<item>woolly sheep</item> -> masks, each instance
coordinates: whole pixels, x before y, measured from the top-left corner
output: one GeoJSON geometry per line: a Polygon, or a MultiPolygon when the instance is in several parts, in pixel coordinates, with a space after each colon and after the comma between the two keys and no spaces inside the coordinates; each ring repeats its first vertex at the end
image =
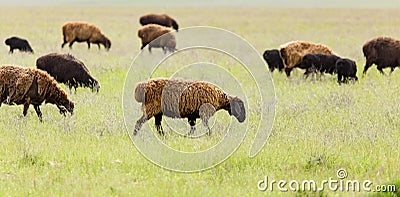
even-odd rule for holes
{"type": "Polygon", "coordinates": [[[50,75],[43,71],[32,68],[27,68],[16,66],[0,66],[0,107],[2,102],[9,105],[24,105],[23,114],[26,117],[28,108],[32,104],[40,121],[42,121],[42,114],[39,106],[44,102],[54,104],[59,108],[60,113],[65,115],[67,111],[73,114],[74,104],[68,97],[66,93],[50,75]]]}
{"type": "Polygon", "coordinates": [[[151,118],[155,116],[155,125],[159,134],[164,134],[161,125],[162,115],[174,118],[187,118],[191,128],[188,135],[193,134],[195,127],[196,118],[201,118],[204,124],[207,128],[209,135],[211,132],[208,123],[208,119],[217,111],[221,109],[227,110],[229,114],[235,116],[239,122],[243,122],[247,118],[243,101],[237,97],[229,95],[218,89],[213,85],[207,82],[201,81],[196,81],[173,78],[168,79],[164,78],[158,78],[140,82],[136,85],[135,92],[135,100],[142,104],[143,115],[136,123],[134,133],[135,136],[144,123],[151,118]]]}
{"type": "Polygon", "coordinates": [[[11,37],[5,40],[5,44],[9,46],[10,48],[9,53],[13,53],[14,50],[17,49],[22,52],[27,52],[34,53],[33,50],[26,39],[24,39],[17,37],[11,37]]]}
{"type": "Polygon", "coordinates": [[[164,51],[165,54],[167,50],[173,53],[176,49],[176,41],[175,36],[171,33],[169,33],[173,31],[171,29],[166,27],[155,24],[149,24],[139,28],[138,33],[138,37],[141,38],[142,44],[141,49],[142,49],[147,45],[149,45],[149,49],[150,53],[152,47],[157,48],[161,47],[164,51]]]}
{"type": "Polygon", "coordinates": [[[161,25],[167,27],[173,27],[177,32],[179,27],[176,21],[176,20],[169,16],[165,14],[146,14],[148,15],[141,16],[139,20],[139,21],[141,25],[156,24],[161,25]]]}
{"type": "Polygon", "coordinates": [[[391,69],[390,73],[392,73],[396,67],[400,66],[400,41],[389,37],[379,37],[366,42],[363,46],[363,53],[366,59],[366,63],[362,74],[366,74],[367,70],[374,64],[376,64],[378,69],[380,73],[384,74],[382,69],[385,68],[390,67],[391,69]]]}
{"type": "Polygon", "coordinates": [[[70,91],[73,86],[76,92],[77,86],[83,87],[87,87],[98,92],[100,88],[100,83],[93,77],[91,75],[89,71],[84,64],[73,56],[69,54],[54,53],[50,53],[41,57],[37,59],[36,64],[37,68],[45,71],[55,78],[58,82],[66,84],[69,87],[70,91]]]}
{"type": "Polygon", "coordinates": [[[63,40],[62,48],[63,48],[65,44],[70,43],[68,47],[72,48],[72,46],[75,41],[80,42],[87,42],[88,46],[88,50],[90,47],[90,43],[93,43],[98,45],[98,46],[100,50],[100,44],[101,44],[107,49],[105,50],[109,50],[111,46],[111,42],[101,31],[97,26],[84,22],[67,22],[62,26],[63,40]]]}
{"type": "Polygon", "coordinates": [[[296,67],[305,69],[304,65],[302,63],[302,57],[306,54],[312,53],[327,54],[334,54],[334,53],[330,48],[326,46],[321,44],[317,44],[305,41],[294,41],[281,45],[280,52],[280,53],[285,65],[285,71],[287,76],[289,77],[290,75],[291,70],[296,67]]]}

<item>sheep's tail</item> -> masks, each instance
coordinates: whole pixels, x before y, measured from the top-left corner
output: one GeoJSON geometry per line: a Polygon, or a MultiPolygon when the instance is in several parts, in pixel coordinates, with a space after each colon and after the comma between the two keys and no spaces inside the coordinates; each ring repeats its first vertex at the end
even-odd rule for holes
{"type": "Polygon", "coordinates": [[[145,93],[147,86],[147,82],[141,82],[137,84],[135,90],[135,100],[140,103],[146,102],[145,101],[145,93]]]}

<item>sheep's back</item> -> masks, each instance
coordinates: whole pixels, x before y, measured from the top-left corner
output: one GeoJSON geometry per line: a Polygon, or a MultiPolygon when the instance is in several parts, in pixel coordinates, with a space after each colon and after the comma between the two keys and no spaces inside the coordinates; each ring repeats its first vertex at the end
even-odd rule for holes
{"type": "Polygon", "coordinates": [[[301,63],[302,59],[303,56],[307,54],[326,54],[331,55],[335,53],[327,46],[321,44],[317,44],[309,42],[301,41],[294,41],[296,42],[291,42],[281,46],[281,50],[282,52],[282,48],[285,53],[284,57],[284,61],[286,65],[287,68],[292,68],[301,63]]]}
{"type": "Polygon", "coordinates": [[[70,41],[75,40],[75,39],[81,41],[87,40],[91,37],[93,33],[95,33],[99,32],[99,30],[96,26],[83,22],[70,22],[65,24],[64,24],[62,30],[63,28],[63,34],[71,39],[70,40],[70,41]]]}
{"type": "Polygon", "coordinates": [[[170,117],[179,117],[183,118],[189,116],[198,115],[200,107],[206,103],[212,104],[217,111],[223,104],[218,102],[227,96],[221,91],[215,88],[215,86],[207,82],[178,79],[152,79],[147,81],[137,83],[135,90],[135,100],[142,103],[143,110],[148,118],[161,113],[170,117]]]}
{"type": "Polygon", "coordinates": [[[163,35],[172,31],[172,29],[158,25],[153,24],[149,24],[142,27],[138,30],[138,35],[142,40],[146,42],[150,42],[163,35]]]}
{"type": "Polygon", "coordinates": [[[375,59],[390,60],[400,58],[400,41],[389,37],[378,37],[380,38],[373,39],[369,41],[363,45],[363,50],[364,56],[368,58],[375,59]]]}

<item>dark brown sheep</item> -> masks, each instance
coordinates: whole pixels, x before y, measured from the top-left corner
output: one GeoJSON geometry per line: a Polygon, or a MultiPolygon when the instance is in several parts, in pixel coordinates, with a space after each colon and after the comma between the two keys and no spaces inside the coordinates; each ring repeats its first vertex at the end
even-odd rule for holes
{"type": "Polygon", "coordinates": [[[161,25],[167,27],[171,27],[177,31],[178,31],[179,28],[177,23],[176,20],[169,16],[165,14],[146,14],[148,15],[141,16],[139,20],[140,24],[143,25],[152,24],[156,24],[161,25]]]}
{"type": "Polygon", "coordinates": [[[138,33],[138,37],[141,38],[142,44],[141,49],[142,49],[147,45],[149,45],[149,49],[150,53],[152,47],[156,48],[160,48],[161,47],[164,51],[165,54],[167,50],[173,53],[176,49],[176,41],[175,36],[171,33],[172,31],[171,29],[166,27],[155,24],[149,24],[139,28],[138,33]]]}
{"type": "Polygon", "coordinates": [[[84,64],[73,56],[69,54],[54,53],[50,53],[41,57],[37,59],[36,64],[37,68],[45,71],[55,78],[59,83],[63,83],[67,85],[70,90],[73,86],[75,90],[78,86],[83,87],[87,87],[98,92],[100,88],[100,83],[93,77],[91,75],[89,71],[84,64]]]}
{"type": "Polygon", "coordinates": [[[396,67],[400,66],[400,41],[392,38],[386,37],[381,37],[370,40],[363,45],[363,53],[366,59],[366,63],[362,74],[366,74],[367,70],[374,64],[376,64],[378,69],[380,73],[384,74],[382,69],[385,68],[390,67],[391,69],[390,73],[392,73],[396,67]]]}
{"type": "Polygon", "coordinates": [[[111,42],[100,30],[97,26],[84,22],[67,22],[62,26],[63,40],[62,48],[63,48],[65,44],[70,43],[69,46],[71,49],[74,42],[87,42],[88,46],[89,49],[90,47],[90,43],[93,43],[98,45],[98,46],[100,50],[100,44],[101,44],[107,49],[105,50],[109,50],[111,46],[111,42]]]}
{"type": "Polygon", "coordinates": [[[67,94],[51,76],[45,72],[38,69],[30,68],[25,68],[17,66],[0,66],[0,105],[3,103],[11,105],[15,104],[18,105],[24,104],[23,114],[25,117],[30,104],[32,104],[41,122],[42,120],[42,114],[40,110],[40,106],[43,102],[48,103],[55,104],[64,116],[67,111],[73,114],[74,104],[70,99],[69,101],[67,94]]]}
{"type": "Polygon", "coordinates": [[[301,68],[306,69],[304,64],[302,64],[302,59],[304,55],[312,53],[315,54],[326,54],[331,55],[335,53],[327,46],[321,44],[317,44],[305,41],[294,41],[285,44],[281,46],[280,50],[280,54],[282,58],[285,65],[285,71],[287,76],[289,77],[292,69],[298,67],[296,68],[301,68]]]}
{"type": "Polygon", "coordinates": [[[141,82],[136,85],[135,92],[135,101],[142,103],[143,116],[137,121],[133,134],[136,135],[144,123],[151,118],[155,116],[155,123],[157,130],[160,134],[164,134],[161,125],[162,116],[164,115],[174,118],[187,118],[191,128],[188,134],[189,135],[193,133],[195,129],[195,123],[197,118],[201,118],[208,131],[208,135],[211,132],[208,123],[208,119],[217,111],[221,109],[227,110],[229,114],[235,116],[239,122],[243,122],[246,118],[246,114],[243,101],[237,97],[229,95],[218,89],[213,85],[207,82],[200,81],[196,81],[172,78],[168,79],[163,78],[159,78],[141,82]]]}

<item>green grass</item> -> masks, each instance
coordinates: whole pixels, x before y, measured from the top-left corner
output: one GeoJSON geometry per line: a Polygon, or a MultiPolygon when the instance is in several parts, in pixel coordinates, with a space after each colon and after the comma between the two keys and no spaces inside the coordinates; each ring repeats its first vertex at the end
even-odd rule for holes
{"type": "MultiPolygon", "coordinates": [[[[53,51],[70,53],[83,61],[102,86],[99,93],[95,94],[86,89],[78,89],[77,93],[69,95],[75,103],[75,115],[62,117],[55,106],[49,104],[42,107],[44,123],[40,123],[31,106],[26,117],[22,117],[22,106],[12,106],[2,105],[0,109],[0,196],[46,196],[51,195],[74,196],[201,196],[288,195],[278,191],[261,193],[257,188],[257,182],[267,176],[276,180],[298,180],[311,179],[319,181],[335,176],[339,167],[347,170],[349,179],[370,180],[375,184],[398,183],[400,178],[400,144],[400,111],[399,104],[400,74],[397,68],[391,76],[381,76],[373,66],[363,78],[361,72],[365,62],[361,48],[366,41],[373,37],[385,35],[400,39],[398,28],[400,17],[398,10],[313,9],[223,8],[156,8],[80,7],[16,8],[0,8],[0,37],[4,40],[10,36],[15,35],[27,38],[35,51],[34,55],[17,53],[9,55],[6,46],[0,47],[0,64],[13,64],[34,67],[36,58],[53,51]],[[304,40],[323,43],[333,48],[339,55],[353,59],[357,62],[359,83],[338,86],[335,76],[326,75],[321,81],[303,80],[302,71],[296,69],[289,80],[281,73],[272,73],[277,98],[276,113],[272,134],[263,150],[254,158],[247,158],[257,120],[257,108],[249,109],[252,130],[238,150],[225,162],[210,170],[194,173],[178,173],[165,170],[151,163],[142,156],[133,145],[125,129],[122,106],[122,98],[125,76],[139,50],[140,42],[136,34],[139,16],[149,12],[166,12],[177,18],[181,28],[199,25],[215,26],[229,30],[241,36],[254,46],[261,55],[265,49],[278,48],[280,44],[295,40],[304,40]],[[112,41],[111,51],[107,52],[94,46],[88,51],[85,44],[75,44],[73,50],[61,49],[61,24],[73,20],[82,20],[97,24],[112,41]]],[[[201,138],[192,142],[168,133],[164,143],[176,148],[191,151],[203,150],[221,139],[222,134],[216,132],[209,138],[201,138]]],[[[212,56],[216,64],[230,64],[230,60],[211,55],[205,52],[202,57],[212,56]]],[[[226,112],[219,112],[215,118],[217,126],[221,126],[224,120],[228,118],[226,112]]],[[[321,195],[355,195],[372,193],[353,193],[324,191],[321,195]]],[[[174,63],[187,64],[197,58],[188,56],[178,59],[174,63]]],[[[174,71],[167,68],[158,70],[155,76],[167,76],[174,71]]],[[[241,71],[232,66],[230,71],[238,76],[245,76],[241,71]]],[[[309,192],[289,193],[291,195],[314,195],[309,192]]],[[[154,125],[153,119],[146,124],[154,125]]],[[[154,55],[161,52],[155,48],[154,55]]]]}

